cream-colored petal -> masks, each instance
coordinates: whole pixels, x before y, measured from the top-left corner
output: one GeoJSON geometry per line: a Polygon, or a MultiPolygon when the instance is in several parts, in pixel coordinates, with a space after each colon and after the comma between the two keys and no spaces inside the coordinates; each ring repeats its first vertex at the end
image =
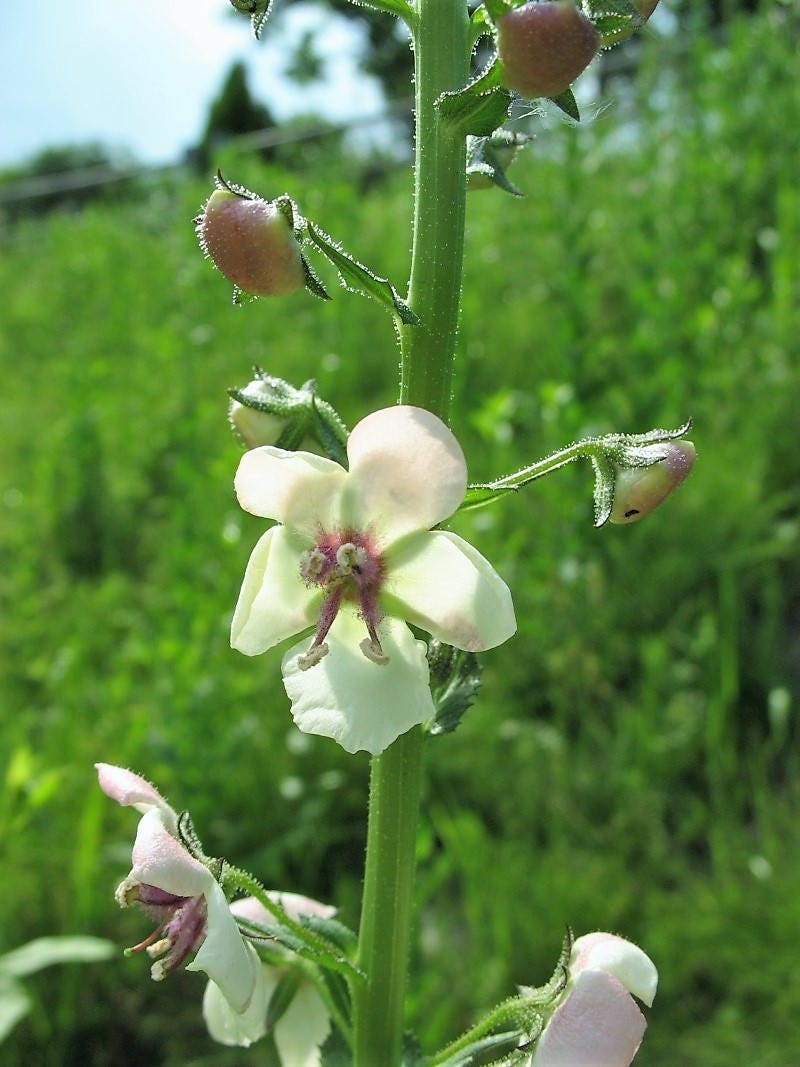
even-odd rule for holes
{"type": "Polygon", "coordinates": [[[235,478],[235,487],[240,506],[253,514],[278,521],[313,539],[321,524],[325,529],[336,520],[337,502],[346,474],[343,468],[329,459],[304,452],[288,452],[273,446],[263,446],[246,452],[240,462],[235,478]]]}
{"type": "Polygon", "coordinates": [[[176,896],[187,897],[197,897],[205,893],[215,881],[206,867],[192,856],[165,826],[159,809],[152,808],[141,817],[132,852],[132,868],[131,875],[135,881],[156,887],[176,896]]]}
{"type": "Polygon", "coordinates": [[[319,1048],[330,1032],[331,1026],[327,1010],[315,987],[304,981],[299,987],[290,1005],[275,1026],[275,1042],[283,1067],[320,1067],[321,1059],[319,1048]]]}
{"type": "Polygon", "coordinates": [[[410,536],[387,553],[388,578],[382,602],[388,611],[417,625],[439,639],[460,649],[475,652],[494,647],[506,641],[517,630],[510,590],[488,561],[466,541],[456,535],[441,531],[433,531],[410,536]]]}
{"type": "Polygon", "coordinates": [[[320,590],[307,588],[300,575],[300,557],[306,545],[293,533],[284,527],[276,526],[267,531],[256,544],[249,560],[231,626],[231,646],[247,655],[258,655],[287,638],[293,636],[316,621],[316,606],[320,599],[320,590]]]}
{"type": "Polygon", "coordinates": [[[575,976],[585,969],[602,970],[612,974],[630,992],[648,1006],[652,1006],[657,991],[658,977],[657,969],[648,955],[639,947],[623,938],[609,933],[595,932],[578,938],[573,946],[569,972],[575,976]]]}
{"type": "Polygon", "coordinates": [[[398,406],[374,412],[358,423],[349,436],[347,446],[350,468],[344,492],[343,516],[357,528],[371,527],[379,544],[384,548],[409,531],[430,528],[449,516],[457,509],[466,492],[467,474],[463,453],[456,438],[440,419],[423,409],[409,406],[398,406]]]}
{"type": "Polygon", "coordinates": [[[349,752],[364,750],[376,755],[413,726],[433,717],[434,709],[428,683],[428,668],[425,643],[415,640],[405,623],[386,618],[377,629],[388,662],[380,665],[365,657],[359,645],[367,637],[366,626],[349,607],[340,611],[326,640],[330,650],[319,662],[305,670],[300,669],[298,661],[308,650],[310,641],[299,642],[285,654],[282,665],[284,685],[291,700],[294,720],[303,732],[331,737],[349,752]]]}
{"type": "Polygon", "coordinates": [[[263,966],[256,960],[256,978],[254,990],[248,1007],[241,1013],[235,1011],[219,987],[213,981],[207,984],[203,1000],[203,1014],[209,1033],[214,1040],[228,1046],[248,1047],[265,1035],[268,1003],[279,978],[274,969],[263,966]]]}
{"type": "Polygon", "coordinates": [[[231,912],[223,891],[214,879],[205,894],[207,907],[207,930],[205,939],[191,964],[187,965],[187,970],[202,971],[217,985],[235,1012],[242,1013],[248,1008],[260,978],[260,962],[253,948],[244,939],[231,912]]]}
{"type": "Polygon", "coordinates": [[[96,763],[95,768],[98,774],[98,781],[103,792],[122,806],[131,806],[143,813],[154,807],[160,808],[166,824],[175,827],[176,817],[174,811],[152,784],[140,776],[126,769],[104,763],[96,763]]]}
{"type": "Polygon", "coordinates": [[[530,1067],[629,1067],[641,1043],[646,1027],[646,1021],[632,998],[617,979],[603,971],[586,970],[581,972],[550,1020],[538,1042],[530,1067]]]}

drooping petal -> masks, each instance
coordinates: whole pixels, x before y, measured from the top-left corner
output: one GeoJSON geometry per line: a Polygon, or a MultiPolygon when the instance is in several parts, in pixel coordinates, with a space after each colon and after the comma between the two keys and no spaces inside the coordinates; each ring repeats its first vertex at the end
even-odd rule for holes
{"type": "Polygon", "coordinates": [[[410,406],[398,406],[373,412],[356,425],[349,437],[347,446],[350,470],[344,490],[343,516],[357,527],[371,526],[380,545],[385,547],[412,530],[429,529],[452,514],[463,499],[467,483],[466,463],[459,442],[442,421],[423,409],[410,406]]]}
{"type": "Polygon", "coordinates": [[[623,938],[607,933],[596,932],[578,938],[573,946],[569,972],[574,976],[585,970],[602,970],[611,974],[631,993],[651,1007],[657,991],[658,974],[655,966],[649,956],[639,947],[623,938]]]}
{"type": "Polygon", "coordinates": [[[387,555],[389,576],[383,601],[389,611],[413,623],[443,641],[460,649],[475,652],[494,647],[507,640],[517,629],[510,591],[488,561],[466,541],[456,535],[440,530],[408,537],[387,555]]]}
{"type": "Polygon", "coordinates": [[[629,1067],[641,1043],[646,1027],[646,1021],[630,995],[616,978],[604,971],[586,970],[581,972],[550,1020],[537,1044],[530,1067],[629,1067]]]}
{"type": "Polygon", "coordinates": [[[255,986],[250,1002],[244,1012],[236,1012],[215,982],[208,982],[203,999],[203,1014],[210,1036],[219,1043],[229,1046],[248,1047],[265,1035],[267,1011],[270,998],[277,982],[277,977],[274,971],[256,961],[257,968],[255,986]]]}
{"type": "Polygon", "coordinates": [[[293,532],[284,527],[276,526],[267,531],[258,541],[250,557],[231,625],[231,646],[248,655],[258,655],[285,639],[298,633],[316,620],[316,608],[321,596],[320,589],[307,588],[300,575],[300,556],[304,547],[293,532]]]}
{"type": "Polygon", "coordinates": [[[173,810],[156,789],[142,777],[126,769],[104,763],[95,763],[99,784],[105,794],[122,806],[131,806],[143,813],[156,806],[164,813],[171,813],[173,821],[175,817],[173,810]]]}
{"type": "Polygon", "coordinates": [[[283,1067],[320,1067],[321,1061],[319,1047],[329,1034],[331,1027],[328,1012],[316,989],[309,983],[303,981],[286,1011],[275,1026],[275,1041],[283,1067]]]}
{"type": "Polygon", "coordinates": [[[171,834],[162,820],[160,810],[153,808],[144,814],[140,820],[132,852],[132,867],[131,876],[137,881],[180,897],[196,897],[206,893],[210,886],[216,883],[210,871],[190,854],[179,840],[171,834]]]}
{"type": "Polygon", "coordinates": [[[308,652],[308,640],[297,644],[284,655],[282,666],[284,685],[291,700],[294,720],[302,731],[333,738],[349,752],[364,750],[376,755],[413,726],[430,718],[435,712],[428,684],[428,667],[424,642],[416,641],[406,625],[389,617],[380,624],[378,632],[388,663],[379,665],[363,656],[359,646],[366,633],[365,625],[348,606],[339,612],[326,640],[330,652],[312,667],[302,671],[297,661],[308,652]]]}
{"type": "Polygon", "coordinates": [[[205,893],[207,905],[207,929],[206,936],[192,963],[187,966],[187,970],[202,971],[218,986],[235,1011],[241,1013],[245,1011],[249,1005],[260,976],[260,962],[254,949],[244,939],[231,912],[223,891],[213,878],[205,893]]]}
{"type": "Polygon", "coordinates": [[[248,512],[283,523],[312,539],[318,531],[320,524],[327,527],[331,520],[336,521],[335,506],[346,476],[344,469],[329,459],[304,452],[288,452],[272,446],[263,446],[244,453],[235,476],[235,488],[240,505],[248,512]]]}
{"type": "MultiPolygon", "coordinates": [[[[269,891],[268,896],[284,910],[292,919],[297,920],[306,915],[330,919],[336,912],[336,908],[298,894],[289,892],[269,891]]],[[[257,924],[267,925],[275,922],[275,917],[254,897],[250,896],[236,900],[230,905],[230,909],[235,916],[257,924]]]]}

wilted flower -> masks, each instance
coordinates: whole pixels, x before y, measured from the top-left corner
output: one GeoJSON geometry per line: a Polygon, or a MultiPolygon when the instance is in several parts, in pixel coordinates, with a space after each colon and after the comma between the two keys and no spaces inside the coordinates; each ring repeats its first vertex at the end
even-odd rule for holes
{"type": "Polygon", "coordinates": [[[557,2],[528,2],[497,18],[497,46],[503,84],[526,98],[559,96],[583,72],[600,47],[601,37],[591,21],[569,0],[557,0],[557,2]]]}
{"type": "Polygon", "coordinates": [[[152,978],[161,980],[184,963],[192,953],[197,953],[186,970],[204,971],[218,987],[234,1013],[243,1013],[251,1002],[262,979],[260,964],[254,949],[244,941],[221,887],[209,868],[193,856],[180,837],[178,816],[152,785],[133,772],[99,762],[96,767],[101,788],[112,799],[124,806],[132,806],[142,814],[132,852],[132,870],[116,890],[116,899],[122,908],[137,903],[157,922],[156,929],[146,940],[128,951],[133,952],[144,950],[155,960],[151,969],[152,978]]]}
{"type": "Polygon", "coordinates": [[[529,1067],[629,1067],[639,1048],[646,1028],[646,1020],[632,998],[631,993],[650,1007],[655,996],[658,978],[656,969],[649,957],[631,942],[607,933],[592,933],[577,939],[573,946],[569,966],[569,978],[558,1004],[537,1042],[529,1067]]]}
{"type": "MultiPolygon", "coordinates": [[[[290,1002],[274,1023],[274,1039],[283,1067],[320,1067],[319,1047],[330,1033],[330,1021],[327,1009],[312,983],[301,978],[290,1002]]],[[[247,1046],[267,1033],[269,1020],[274,1010],[272,1000],[284,972],[281,967],[262,963],[263,980],[259,985],[258,996],[253,998],[244,1015],[234,1012],[216,984],[209,981],[203,1000],[203,1014],[210,1034],[217,1042],[232,1046],[247,1046]]],[[[299,920],[307,914],[329,919],[334,913],[335,909],[293,893],[270,893],[270,897],[283,908],[292,919],[299,920]]],[[[232,903],[231,910],[236,917],[251,923],[267,926],[275,921],[273,917],[253,896],[232,903]]]]}
{"type": "Polygon", "coordinates": [[[234,481],[240,504],[248,512],[283,523],[266,531],[251,555],[232,623],[231,644],[245,654],[255,655],[312,626],[315,636],[291,648],[282,659],[283,678],[297,725],[306,732],[333,737],[348,751],[381,752],[403,732],[433,716],[425,644],[415,639],[403,619],[461,650],[477,651],[494,647],[512,635],[516,626],[509,590],[487,561],[459,536],[430,528],[454,513],[466,491],[466,463],[456,438],[438,418],[423,409],[401,405],[372,413],[358,424],[347,439],[348,470],[320,456],[265,446],[244,454],[234,481]]]}

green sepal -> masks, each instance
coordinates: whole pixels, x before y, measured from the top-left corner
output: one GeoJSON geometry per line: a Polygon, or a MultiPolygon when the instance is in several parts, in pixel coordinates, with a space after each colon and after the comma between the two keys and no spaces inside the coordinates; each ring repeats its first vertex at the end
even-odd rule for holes
{"type": "Polygon", "coordinates": [[[591,455],[591,461],[595,476],[594,494],[594,524],[596,528],[603,526],[610,516],[613,505],[617,467],[608,457],[601,455],[591,455]]]}
{"type": "Polygon", "coordinates": [[[601,36],[601,48],[608,48],[628,38],[644,25],[645,21],[632,3],[627,0],[584,0],[583,7],[585,13],[590,19],[601,36]]]}
{"type": "Polygon", "coordinates": [[[303,917],[303,924],[313,931],[341,949],[344,954],[349,957],[354,957],[357,951],[358,943],[358,937],[350,928],[336,919],[323,917],[311,914],[303,917]]]}
{"type": "MultiPolygon", "coordinates": [[[[362,981],[366,978],[345,955],[340,952],[338,945],[327,941],[322,945],[316,937],[313,943],[303,940],[300,934],[277,922],[259,923],[238,916],[237,921],[239,925],[250,937],[257,948],[259,939],[273,942],[320,967],[329,969],[362,981]]],[[[299,919],[297,923],[298,927],[307,927],[311,932],[311,924],[305,916],[299,919]]]]}
{"type": "Polygon", "coordinates": [[[267,1031],[272,1029],[289,1008],[299,988],[302,977],[298,969],[294,968],[289,970],[281,977],[271,995],[269,1001],[266,1019],[266,1027],[267,1031]]]}
{"type": "Polygon", "coordinates": [[[491,20],[495,22],[504,15],[519,5],[511,0],[484,0],[484,6],[491,20]]]}
{"type": "Polygon", "coordinates": [[[324,969],[317,969],[317,981],[324,987],[323,1000],[327,996],[329,1007],[334,1009],[340,1019],[350,1025],[352,1020],[352,1002],[350,992],[350,988],[346,979],[342,974],[332,970],[324,969]]]}
{"type": "Polygon", "coordinates": [[[255,38],[258,39],[263,28],[270,16],[273,0],[230,0],[231,4],[238,13],[250,15],[251,20],[251,24],[255,38]]]}
{"type": "Polygon", "coordinates": [[[471,49],[483,36],[492,35],[494,31],[494,27],[492,22],[485,7],[482,5],[474,9],[470,18],[470,39],[471,49]]]}
{"type": "Polygon", "coordinates": [[[466,1046],[445,1060],[436,1063],[436,1067],[477,1067],[477,1064],[486,1064],[485,1054],[491,1052],[502,1056],[507,1053],[511,1053],[512,1058],[493,1059],[491,1062],[494,1067],[510,1065],[514,1063],[521,1063],[529,1058],[529,1053],[519,1047],[519,1041],[526,1036],[522,1030],[514,1029],[480,1038],[466,1046]]]}
{"type": "Polygon", "coordinates": [[[482,666],[474,653],[463,651],[434,639],[429,643],[428,654],[432,698],[436,709],[434,716],[424,727],[430,736],[438,736],[455,731],[466,712],[473,703],[481,683],[482,666]]]}
{"type": "Polygon", "coordinates": [[[513,95],[500,83],[499,63],[496,56],[485,69],[462,89],[441,94],[436,101],[436,107],[440,118],[456,137],[477,136],[487,136],[494,132],[506,119],[513,95]]]}
{"type": "Polygon", "coordinates": [[[567,87],[562,93],[555,97],[549,98],[561,111],[576,122],[580,122],[580,114],[577,102],[572,91],[571,87],[567,87]]]}
{"type": "Polygon", "coordinates": [[[338,1029],[332,1029],[325,1041],[320,1047],[320,1059],[321,1067],[352,1067],[352,1051],[338,1029]]]}
{"type": "Polygon", "coordinates": [[[494,502],[512,493],[516,493],[521,486],[513,485],[498,487],[488,484],[477,484],[468,487],[464,498],[458,509],[459,513],[478,509],[494,502]]]}
{"type": "Polygon", "coordinates": [[[319,400],[313,393],[311,403],[312,425],[312,432],[330,458],[346,469],[348,468],[348,459],[346,449],[347,431],[345,426],[338,414],[328,403],[319,400]]]}
{"type": "Polygon", "coordinates": [[[339,244],[312,222],[305,221],[305,231],[307,236],[336,268],[343,286],[350,291],[358,291],[377,300],[392,311],[404,325],[415,325],[418,320],[406,303],[400,298],[397,292],[387,279],[379,276],[344,251],[339,244]]]}
{"type": "Polygon", "coordinates": [[[505,172],[505,166],[510,165],[517,150],[532,139],[527,135],[514,133],[508,130],[498,129],[489,136],[478,137],[470,135],[467,139],[467,151],[466,170],[469,188],[480,188],[493,185],[514,196],[524,196],[523,192],[510,182],[505,172]],[[501,154],[511,157],[507,160],[501,158],[501,154]]]}

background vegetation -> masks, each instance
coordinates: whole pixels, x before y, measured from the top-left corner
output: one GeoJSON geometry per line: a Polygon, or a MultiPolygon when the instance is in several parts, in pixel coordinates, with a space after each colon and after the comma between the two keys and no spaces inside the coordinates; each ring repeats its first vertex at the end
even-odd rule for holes
{"type": "MultiPolygon", "coordinates": [[[[518,983],[538,983],[549,975],[565,924],[618,931],[643,945],[658,963],[662,981],[639,1064],[787,1067],[800,1061],[798,770],[800,454],[796,445],[799,229],[795,133],[800,124],[791,25],[777,4],[763,16],[729,23],[722,43],[697,35],[686,52],[646,49],[637,86],[577,130],[553,122],[511,172],[527,200],[487,191],[471,195],[455,424],[476,481],[507,471],[585,433],[676,425],[691,413],[699,457],[693,477],[661,511],[636,527],[592,530],[589,469],[574,467],[458,525],[510,581],[521,626],[517,639],[485,657],[485,689],[456,735],[429,743],[427,794],[420,837],[419,939],[412,984],[411,1021],[431,1049],[518,983]]],[[[0,269],[3,298],[0,553],[0,645],[5,666],[0,832],[6,890],[0,897],[0,951],[42,934],[92,932],[131,945],[145,935],[142,916],[117,910],[111,894],[127,869],[135,818],[100,795],[91,765],[98,758],[146,773],[178,807],[188,806],[209,850],[250,868],[268,884],[338,902],[345,921],[357,922],[368,760],[294,731],[278,675],[279,652],[250,661],[228,649],[227,630],[244,565],[262,524],[239,511],[230,484],[240,450],[225,425],[225,387],[245,383],[253,362],[298,384],[311,376],[349,422],[395,397],[396,359],[390,324],[378,307],[339,291],[327,307],[304,295],[233,310],[226,285],[197,252],[190,222],[210,183],[165,179],[139,186],[137,196],[6,225],[0,269]]],[[[30,982],[37,1009],[0,1051],[3,1065],[257,1064],[262,1054],[210,1046],[199,1014],[201,978],[183,973],[156,987],[141,959],[48,971],[30,982]]],[[[269,196],[289,190],[307,214],[400,284],[407,271],[409,174],[402,168],[365,188],[357,160],[319,146],[313,164],[294,174],[222,151],[224,172],[269,196]]]]}

